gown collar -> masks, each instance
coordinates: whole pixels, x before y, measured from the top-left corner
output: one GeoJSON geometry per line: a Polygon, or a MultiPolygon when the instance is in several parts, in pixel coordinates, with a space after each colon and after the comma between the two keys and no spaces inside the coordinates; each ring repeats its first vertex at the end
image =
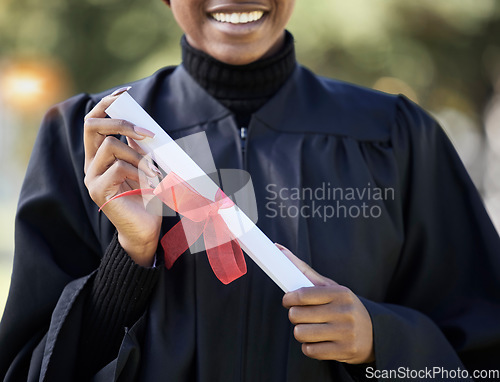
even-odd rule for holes
{"type": "MultiPolygon", "coordinates": [[[[272,130],[288,133],[317,134],[324,134],[348,137],[363,141],[386,141],[390,139],[391,129],[395,122],[397,97],[339,81],[327,79],[317,76],[307,69],[296,64],[293,73],[271,99],[253,114],[251,126],[257,121],[260,125],[272,130]],[[365,112],[359,113],[361,107],[365,112]]],[[[133,87],[130,92],[152,115],[168,131],[179,131],[203,124],[212,123],[233,116],[232,112],[204,90],[188,73],[183,66],[179,65],[175,68],[162,69],[155,75],[133,87]]]]}

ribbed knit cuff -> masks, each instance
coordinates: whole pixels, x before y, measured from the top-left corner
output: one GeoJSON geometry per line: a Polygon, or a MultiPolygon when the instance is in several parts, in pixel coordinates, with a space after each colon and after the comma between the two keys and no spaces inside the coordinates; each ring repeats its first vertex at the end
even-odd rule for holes
{"type": "Polygon", "coordinates": [[[82,328],[81,355],[88,361],[87,366],[95,366],[91,370],[95,372],[112,360],[116,356],[125,332],[125,327],[130,327],[145,311],[151,294],[160,276],[161,267],[153,268],[146,268],[136,264],[123,249],[119,243],[117,234],[115,234],[103,258],[92,283],[91,290],[86,302],[85,315],[82,328]]]}

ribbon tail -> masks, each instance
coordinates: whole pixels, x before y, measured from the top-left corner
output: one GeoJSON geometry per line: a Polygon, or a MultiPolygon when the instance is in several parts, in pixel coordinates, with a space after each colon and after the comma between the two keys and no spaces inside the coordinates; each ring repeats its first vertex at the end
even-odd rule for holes
{"type": "Polygon", "coordinates": [[[161,240],[161,244],[164,251],[165,265],[169,270],[171,268],[179,256],[185,252],[202,234],[205,222],[195,222],[183,217],[182,219],[163,236],[161,240]]]}
{"type": "Polygon", "coordinates": [[[114,200],[125,196],[140,195],[154,195],[154,189],[133,189],[135,190],[130,190],[117,195],[116,195],[107,201],[99,208],[99,212],[110,202],[114,200]]]}
{"type": "Polygon", "coordinates": [[[224,221],[220,215],[214,215],[207,224],[204,231],[204,236],[205,246],[210,264],[216,276],[222,283],[226,285],[246,274],[247,270],[246,263],[240,245],[233,237],[224,221]]]}

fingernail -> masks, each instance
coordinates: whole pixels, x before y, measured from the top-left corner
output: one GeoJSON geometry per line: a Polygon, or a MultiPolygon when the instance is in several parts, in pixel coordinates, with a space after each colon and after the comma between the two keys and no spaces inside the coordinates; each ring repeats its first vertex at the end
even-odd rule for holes
{"type": "Polygon", "coordinates": [[[125,92],[131,89],[131,86],[126,86],[128,87],[123,87],[118,89],[111,93],[111,96],[116,96],[125,92]]]}
{"type": "Polygon", "coordinates": [[[134,126],[134,130],[137,134],[145,136],[152,138],[156,135],[155,134],[149,130],[142,128],[143,127],[134,126]]]}
{"type": "Polygon", "coordinates": [[[160,171],[153,163],[149,162],[148,163],[149,169],[155,173],[159,176],[161,176],[162,175],[160,171]]]}

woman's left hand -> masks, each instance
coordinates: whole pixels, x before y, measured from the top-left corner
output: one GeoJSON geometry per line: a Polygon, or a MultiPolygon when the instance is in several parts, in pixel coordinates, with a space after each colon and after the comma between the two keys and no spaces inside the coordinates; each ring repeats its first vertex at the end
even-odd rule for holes
{"type": "Polygon", "coordinates": [[[289,309],[289,320],[295,325],[294,335],[297,340],[302,343],[302,351],[306,356],[320,360],[334,360],[351,364],[371,363],[375,360],[373,341],[373,329],[371,319],[364,305],[354,293],[346,287],[339,285],[334,281],[321,275],[295,256],[285,247],[277,245],[280,250],[294,263],[315,286],[286,293],[283,298],[283,306],[289,309]]]}

